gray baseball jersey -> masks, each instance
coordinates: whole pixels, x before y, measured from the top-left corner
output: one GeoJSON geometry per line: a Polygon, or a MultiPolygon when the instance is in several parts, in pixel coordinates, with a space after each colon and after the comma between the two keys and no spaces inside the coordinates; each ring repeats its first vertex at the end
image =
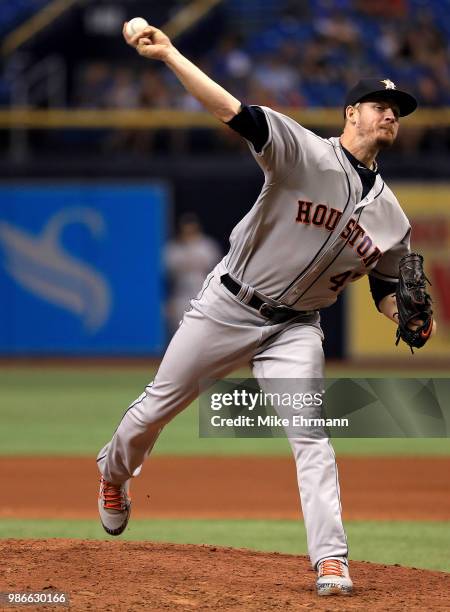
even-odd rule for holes
{"type": "Polygon", "coordinates": [[[234,229],[230,238],[231,249],[224,260],[225,267],[235,278],[254,287],[263,294],[299,310],[319,309],[330,306],[348,283],[369,273],[386,280],[395,280],[398,275],[398,261],[409,249],[410,225],[393,193],[378,174],[370,192],[361,201],[362,185],[358,174],[343,151],[338,138],[323,139],[286,116],[262,106],[269,124],[269,138],[261,153],[256,153],[251,142],[249,145],[255,158],[265,173],[265,182],[259,197],[253,207],[234,229]]]}

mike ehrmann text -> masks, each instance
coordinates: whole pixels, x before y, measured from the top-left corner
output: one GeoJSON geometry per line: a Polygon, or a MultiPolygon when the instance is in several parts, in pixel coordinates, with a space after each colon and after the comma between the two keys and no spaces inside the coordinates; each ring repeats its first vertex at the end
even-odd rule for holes
{"type": "Polygon", "coordinates": [[[220,417],[218,414],[211,417],[211,426],[218,427],[288,427],[292,426],[297,427],[349,427],[349,420],[345,418],[307,418],[301,415],[294,414],[291,419],[279,417],[275,415],[256,416],[256,418],[242,415],[233,418],[220,417]]]}

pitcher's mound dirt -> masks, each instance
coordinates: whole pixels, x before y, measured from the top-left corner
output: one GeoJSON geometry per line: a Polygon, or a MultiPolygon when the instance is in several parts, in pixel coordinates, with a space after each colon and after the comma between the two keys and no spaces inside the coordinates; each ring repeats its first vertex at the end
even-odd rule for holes
{"type": "MultiPolygon", "coordinates": [[[[317,598],[314,589],[315,575],[305,557],[209,546],[178,545],[146,542],[108,542],[69,540],[11,540],[0,541],[0,556],[4,573],[0,591],[63,591],[69,594],[71,610],[93,610],[131,612],[142,610],[152,612],[174,610],[244,611],[313,610],[338,612],[367,610],[389,612],[402,611],[447,610],[450,587],[450,574],[392,566],[353,562],[350,567],[356,591],[349,597],[317,598]]],[[[63,610],[62,606],[25,606],[27,610],[63,610]]]]}

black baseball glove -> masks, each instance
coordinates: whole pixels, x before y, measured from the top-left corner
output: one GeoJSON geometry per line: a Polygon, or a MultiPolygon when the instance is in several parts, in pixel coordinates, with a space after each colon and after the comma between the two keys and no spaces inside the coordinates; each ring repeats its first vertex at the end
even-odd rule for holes
{"type": "Polygon", "coordinates": [[[396,346],[402,340],[409,345],[410,349],[422,347],[430,337],[433,325],[433,312],[431,308],[431,297],[426,291],[426,283],[430,283],[425,275],[423,267],[423,257],[416,253],[411,253],[401,258],[399,265],[399,280],[396,291],[396,297],[398,312],[398,326],[396,334],[396,346]]]}

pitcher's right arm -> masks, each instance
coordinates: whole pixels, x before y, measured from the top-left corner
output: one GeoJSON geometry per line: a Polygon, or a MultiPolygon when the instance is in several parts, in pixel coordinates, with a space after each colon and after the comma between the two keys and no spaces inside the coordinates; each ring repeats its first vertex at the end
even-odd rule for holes
{"type": "Polygon", "coordinates": [[[241,102],[207,75],[194,64],[180,53],[174,46],[168,36],[158,29],[152,26],[147,27],[141,32],[131,37],[126,33],[126,22],[123,29],[123,35],[127,43],[136,49],[139,54],[145,58],[163,61],[177,77],[187,91],[199,101],[210,113],[223,122],[228,122],[240,112],[241,102]]]}

